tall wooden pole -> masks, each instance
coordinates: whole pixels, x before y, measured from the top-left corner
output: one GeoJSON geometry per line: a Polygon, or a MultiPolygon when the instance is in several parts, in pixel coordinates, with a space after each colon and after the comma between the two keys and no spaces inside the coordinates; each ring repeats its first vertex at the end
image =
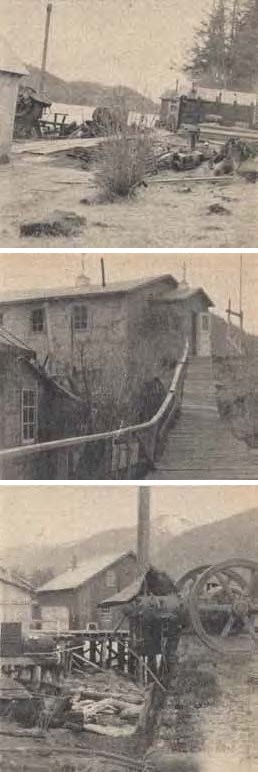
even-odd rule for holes
{"type": "Polygon", "coordinates": [[[41,95],[44,91],[44,87],[46,71],[47,54],[48,48],[49,35],[51,15],[53,6],[51,2],[47,3],[46,15],[45,28],[43,48],[41,68],[39,84],[39,91],[41,95]]]}
{"type": "Polygon", "coordinates": [[[137,537],[137,560],[139,573],[143,573],[149,565],[149,548],[150,526],[150,490],[149,486],[140,486],[138,494],[138,514],[137,537]]]}
{"type": "Polygon", "coordinates": [[[243,276],[243,257],[241,253],[240,257],[239,276],[239,308],[240,330],[240,348],[242,354],[243,342],[243,317],[242,298],[243,276]]]}

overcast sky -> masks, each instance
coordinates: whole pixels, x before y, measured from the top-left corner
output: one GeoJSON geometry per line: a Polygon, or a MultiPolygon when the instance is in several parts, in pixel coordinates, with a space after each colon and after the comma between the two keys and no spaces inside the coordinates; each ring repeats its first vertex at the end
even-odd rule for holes
{"type": "MultiPolygon", "coordinates": [[[[137,486],[81,486],[56,486],[0,486],[0,534],[1,554],[6,547],[21,545],[34,542],[52,543],[74,541],[85,538],[97,532],[111,528],[135,525],[137,517],[137,486]]],[[[190,527],[218,520],[255,507],[258,513],[258,486],[185,486],[153,486],[151,490],[151,518],[153,522],[162,516],[162,526],[175,534],[190,527]]]]}
{"type": "MultiPolygon", "coordinates": [[[[157,98],[163,90],[174,82],[187,56],[187,52],[191,46],[195,27],[199,25],[201,18],[211,8],[213,0],[53,0],[53,10],[49,43],[48,70],[54,74],[69,80],[76,79],[102,82],[109,85],[120,84],[131,86],[150,96],[157,98]]],[[[40,65],[43,37],[46,0],[1,0],[1,33],[5,35],[12,44],[13,48],[24,62],[40,65]]]]}
{"type": "MultiPolygon", "coordinates": [[[[215,311],[224,317],[229,297],[231,297],[233,307],[238,309],[239,299],[239,266],[240,256],[232,254],[209,254],[179,255],[149,254],[117,255],[109,254],[105,256],[106,278],[110,282],[134,277],[152,276],[162,273],[173,273],[178,280],[182,280],[184,260],[186,264],[187,280],[193,286],[203,286],[215,304],[215,311]]],[[[0,254],[0,290],[11,290],[21,288],[74,286],[76,277],[81,271],[82,257],[78,254],[53,255],[49,254],[0,254]]],[[[245,254],[243,258],[243,293],[244,325],[246,330],[258,333],[258,260],[256,254],[245,254]]],[[[85,254],[83,258],[86,273],[93,283],[100,283],[100,255],[85,254]]]]}

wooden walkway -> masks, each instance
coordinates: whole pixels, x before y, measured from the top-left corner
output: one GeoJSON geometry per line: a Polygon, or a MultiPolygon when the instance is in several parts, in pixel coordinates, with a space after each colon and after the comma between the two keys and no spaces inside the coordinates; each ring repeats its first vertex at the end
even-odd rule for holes
{"type": "Polygon", "coordinates": [[[185,384],[181,414],[176,424],[171,427],[163,453],[157,462],[154,470],[149,473],[148,479],[258,479],[258,449],[251,449],[243,442],[234,437],[228,424],[220,418],[217,407],[215,388],[210,358],[199,358],[195,357],[189,363],[185,384]]]}

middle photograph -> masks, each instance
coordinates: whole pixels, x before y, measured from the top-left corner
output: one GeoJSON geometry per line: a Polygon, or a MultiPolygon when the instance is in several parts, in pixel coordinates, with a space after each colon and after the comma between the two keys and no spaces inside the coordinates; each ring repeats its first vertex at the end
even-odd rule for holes
{"type": "Polygon", "coordinates": [[[34,254],[0,254],[1,429],[0,452],[1,479],[84,480],[177,479],[258,479],[258,405],[257,377],[258,367],[258,262],[255,254],[209,254],[58,255],[34,254]]]}

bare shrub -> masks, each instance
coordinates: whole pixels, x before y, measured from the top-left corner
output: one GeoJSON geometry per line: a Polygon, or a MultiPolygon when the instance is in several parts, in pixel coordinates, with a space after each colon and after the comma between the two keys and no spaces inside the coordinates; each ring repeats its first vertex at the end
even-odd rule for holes
{"type": "Polygon", "coordinates": [[[130,134],[125,129],[122,133],[105,143],[101,149],[100,158],[100,169],[97,175],[97,181],[108,200],[112,200],[117,197],[125,197],[129,195],[133,188],[142,182],[146,174],[152,153],[152,145],[150,133],[136,130],[134,134],[130,134]]]}

